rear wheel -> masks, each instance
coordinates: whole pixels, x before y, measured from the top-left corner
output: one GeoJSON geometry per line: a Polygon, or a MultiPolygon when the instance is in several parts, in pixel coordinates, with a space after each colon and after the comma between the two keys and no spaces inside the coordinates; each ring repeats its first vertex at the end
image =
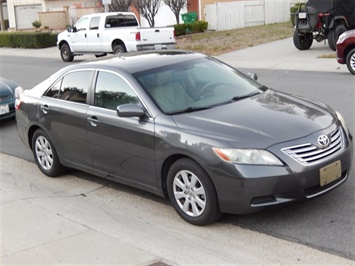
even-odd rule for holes
{"type": "Polygon", "coordinates": [[[207,225],[217,220],[221,214],[219,208],[217,196],[214,186],[207,173],[195,162],[189,159],[180,159],[173,164],[169,170],[167,182],[169,199],[177,212],[185,221],[195,225],[207,225]]]}
{"type": "Polygon", "coordinates": [[[311,46],[313,42],[313,33],[299,34],[297,30],[294,33],[293,40],[295,47],[300,50],[308,50],[311,46]]]}
{"type": "Polygon", "coordinates": [[[355,48],[351,50],[348,54],[346,58],[346,63],[349,71],[354,75],[355,75],[355,48]]]}
{"type": "Polygon", "coordinates": [[[340,35],[346,31],[347,29],[344,25],[340,24],[340,25],[335,26],[335,28],[331,29],[328,33],[328,44],[330,48],[334,51],[336,51],[336,43],[340,35]]]}
{"type": "Polygon", "coordinates": [[[56,150],[53,144],[50,139],[44,131],[39,128],[34,134],[32,140],[32,148],[35,161],[40,170],[47,176],[54,177],[58,176],[64,172],[65,168],[61,164],[58,157],[56,150]]]}
{"type": "Polygon", "coordinates": [[[65,62],[72,62],[74,58],[74,56],[70,49],[69,45],[67,44],[63,44],[61,47],[60,51],[62,60],[65,62]]]}
{"type": "Polygon", "coordinates": [[[114,54],[125,53],[126,51],[125,47],[121,44],[118,44],[114,46],[113,51],[114,54]]]}

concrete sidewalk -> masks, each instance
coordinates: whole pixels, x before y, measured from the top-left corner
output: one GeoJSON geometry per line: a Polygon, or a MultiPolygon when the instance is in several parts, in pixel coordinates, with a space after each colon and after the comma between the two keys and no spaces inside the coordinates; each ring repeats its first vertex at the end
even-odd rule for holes
{"type": "MultiPolygon", "coordinates": [[[[287,70],[341,72],[348,72],[347,66],[338,64],[335,58],[319,58],[320,56],[329,55],[335,55],[335,52],[330,49],[327,44],[314,42],[310,50],[300,51],[295,48],[293,44],[292,38],[288,38],[282,40],[244,49],[221,55],[216,57],[224,61],[237,68],[264,69],[287,70]]],[[[55,58],[61,61],[60,53],[57,47],[49,47],[51,48],[37,49],[26,49],[0,48],[0,55],[5,56],[23,56],[43,58],[55,58]]],[[[74,62],[79,59],[81,60],[94,59],[95,55],[85,55],[83,56],[75,57],[74,62]]]]}
{"type": "Polygon", "coordinates": [[[58,178],[50,178],[43,175],[35,164],[0,153],[0,168],[1,218],[0,222],[1,236],[0,265],[140,265],[144,266],[151,265],[284,265],[304,264],[313,265],[354,265],[355,262],[302,245],[239,227],[235,225],[218,222],[210,226],[201,227],[193,226],[180,219],[168,201],[140,191],[91,177],[87,173],[75,172],[78,177],[69,174],[58,178]]]}

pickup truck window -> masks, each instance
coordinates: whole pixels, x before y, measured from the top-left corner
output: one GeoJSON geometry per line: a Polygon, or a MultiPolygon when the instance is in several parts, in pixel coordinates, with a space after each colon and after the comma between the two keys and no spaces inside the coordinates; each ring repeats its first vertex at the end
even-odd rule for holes
{"type": "Polygon", "coordinates": [[[88,22],[89,22],[87,17],[83,17],[85,18],[82,18],[77,22],[75,26],[77,30],[78,31],[82,30],[86,30],[88,27],[88,22]]]}
{"type": "Polygon", "coordinates": [[[98,30],[99,28],[100,17],[93,17],[90,22],[90,26],[89,29],[92,30],[98,30]]]}
{"type": "Polygon", "coordinates": [[[138,26],[138,23],[134,15],[117,15],[115,16],[107,16],[105,26],[107,28],[123,27],[138,26]]]}

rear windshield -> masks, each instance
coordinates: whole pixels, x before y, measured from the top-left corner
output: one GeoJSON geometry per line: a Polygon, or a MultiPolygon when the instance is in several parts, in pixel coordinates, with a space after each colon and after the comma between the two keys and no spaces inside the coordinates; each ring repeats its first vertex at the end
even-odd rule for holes
{"type": "Polygon", "coordinates": [[[125,27],[138,26],[138,23],[134,15],[126,15],[118,14],[120,15],[108,16],[106,19],[105,27],[108,28],[121,27],[125,27]]]}

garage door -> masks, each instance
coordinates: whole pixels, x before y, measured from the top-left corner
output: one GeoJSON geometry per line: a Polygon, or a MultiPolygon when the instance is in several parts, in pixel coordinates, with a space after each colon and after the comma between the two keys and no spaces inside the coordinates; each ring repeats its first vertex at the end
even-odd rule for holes
{"type": "Polygon", "coordinates": [[[16,28],[19,29],[24,29],[33,28],[32,22],[39,20],[38,12],[42,12],[42,10],[41,5],[28,5],[24,6],[16,6],[15,8],[16,24],[16,28]]]}

